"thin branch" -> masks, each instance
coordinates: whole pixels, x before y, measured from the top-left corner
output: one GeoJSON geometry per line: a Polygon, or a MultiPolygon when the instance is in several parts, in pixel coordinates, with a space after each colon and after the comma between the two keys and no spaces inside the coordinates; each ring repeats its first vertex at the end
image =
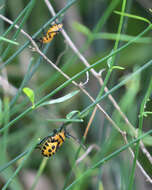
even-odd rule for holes
{"type": "Polygon", "coordinates": [[[93,120],[95,116],[96,110],[97,112],[97,107],[95,107],[90,118],[86,128],[83,136],[84,138],[85,140],[87,136],[87,135],[93,120]]]}
{"type": "Polygon", "coordinates": [[[66,42],[65,45],[66,47],[65,48],[60,54],[57,58],[55,65],[58,65],[62,57],[64,56],[68,49],[68,46],[66,42]]]}
{"type": "Polygon", "coordinates": [[[140,141],[140,145],[143,152],[146,156],[151,164],[152,164],[152,157],[145,147],[142,141],[140,141]]]}
{"type": "Polygon", "coordinates": [[[7,77],[7,73],[5,69],[2,70],[2,75],[4,76],[0,76],[0,84],[3,88],[5,93],[7,94],[14,95],[16,94],[17,90],[14,86],[10,84],[7,77]]]}
{"type": "Polygon", "coordinates": [[[76,164],[78,164],[83,161],[86,157],[87,156],[89,156],[87,155],[91,153],[90,152],[94,149],[98,151],[100,150],[100,147],[95,144],[91,144],[93,145],[90,145],[83,155],[79,158],[76,160],[76,164]]]}
{"type": "MultiPolygon", "coordinates": [[[[146,178],[148,182],[152,184],[152,180],[149,175],[148,175],[144,169],[141,165],[139,161],[137,159],[136,163],[139,168],[143,174],[146,178]]],[[[133,158],[135,157],[134,154],[133,150],[129,147],[130,148],[128,148],[133,158]]],[[[126,144],[128,144],[128,139],[127,141],[126,135],[124,135],[124,139],[126,144]]]]}

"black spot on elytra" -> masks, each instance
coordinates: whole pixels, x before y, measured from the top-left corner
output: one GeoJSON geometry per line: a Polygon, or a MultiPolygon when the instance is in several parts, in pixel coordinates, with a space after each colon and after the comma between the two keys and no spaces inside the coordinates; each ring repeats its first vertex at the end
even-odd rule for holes
{"type": "Polygon", "coordinates": [[[53,151],[55,148],[54,144],[52,147],[53,151]]]}
{"type": "Polygon", "coordinates": [[[52,152],[52,150],[50,149],[48,149],[48,152],[52,152]]]}
{"type": "Polygon", "coordinates": [[[41,147],[45,150],[46,150],[46,146],[41,147]]]}
{"type": "Polygon", "coordinates": [[[58,140],[56,139],[52,139],[51,142],[53,143],[54,142],[58,142],[58,140]]]}

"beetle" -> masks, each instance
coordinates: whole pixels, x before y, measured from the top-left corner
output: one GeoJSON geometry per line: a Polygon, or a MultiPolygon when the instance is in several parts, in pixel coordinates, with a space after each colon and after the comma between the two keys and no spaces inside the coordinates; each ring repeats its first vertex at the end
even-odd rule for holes
{"type": "Polygon", "coordinates": [[[44,35],[39,39],[34,40],[39,43],[40,43],[40,47],[44,46],[43,45],[48,43],[52,41],[55,35],[57,35],[57,33],[59,33],[62,29],[63,28],[63,24],[61,23],[57,24],[56,22],[53,26],[52,24],[51,26],[46,33],[44,32],[43,31],[44,35]]]}
{"type": "MultiPolygon", "coordinates": [[[[37,148],[41,150],[42,155],[46,157],[50,157],[56,153],[61,146],[62,146],[66,139],[71,137],[73,139],[79,144],[81,144],[78,139],[73,136],[67,132],[66,128],[62,125],[59,130],[54,129],[53,132],[54,133],[45,137],[40,141],[36,147],[37,148]]],[[[87,148],[82,144],[82,146],[85,150],[87,148]]]]}
{"type": "Polygon", "coordinates": [[[71,137],[70,136],[67,132],[66,129],[61,127],[59,131],[55,130],[57,129],[54,130],[52,135],[46,136],[48,137],[43,138],[37,146],[36,148],[39,148],[41,151],[42,155],[46,157],[50,157],[56,153],[57,151],[62,145],[66,139],[67,138],[71,137]]]}

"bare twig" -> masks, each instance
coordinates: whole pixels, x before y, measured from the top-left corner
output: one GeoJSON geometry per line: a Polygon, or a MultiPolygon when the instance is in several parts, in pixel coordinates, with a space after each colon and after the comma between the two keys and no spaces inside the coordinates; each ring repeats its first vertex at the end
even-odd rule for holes
{"type": "Polygon", "coordinates": [[[5,94],[15,95],[17,91],[17,89],[9,83],[7,76],[7,74],[6,69],[3,69],[2,72],[2,76],[0,76],[0,85],[3,87],[5,94]]]}
{"type": "Polygon", "coordinates": [[[87,157],[89,153],[94,149],[98,151],[100,150],[100,147],[95,144],[91,144],[93,145],[90,145],[83,155],[79,158],[76,160],[76,164],[79,164],[82,160],[86,158],[86,155],[87,157]]]}
{"type": "Polygon", "coordinates": [[[84,135],[83,135],[85,139],[86,139],[89,129],[93,120],[95,116],[96,110],[97,112],[97,107],[95,107],[93,111],[89,121],[85,130],[84,135]]]}
{"type": "MultiPolygon", "coordinates": [[[[139,161],[137,159],[136,163],[139,168],[143,174],[146,178],[148,182],[152,184],[152,180],[149,175],[148,175],[144,169],[141,165],[139,161]]],[[[134,152],[133,151],[130,147],[128,148],[133,158],[134,158],[134,152]]],[[[128,139],[127,141],[126,135],[124,135],[124,139],[126,144],[128,144],[128,139]]]]}
{"type": "Polygon", "coordinates": [[[61,52],[56,61],[55,65],[58,65],[62,57],[63,56],[64,56],[68,49],[68,46],[66,42],[65,44],[66,46],[64,50],[62,51],[64,52],[61,52]]]}
{"type": "Polygon", "coordinates": [[[140,141],[140,146],[142,149],[142,151],[146,156],[151,164],[152,164],[152,158],[150,154],[145,147],[142,141],[140,141]]]}

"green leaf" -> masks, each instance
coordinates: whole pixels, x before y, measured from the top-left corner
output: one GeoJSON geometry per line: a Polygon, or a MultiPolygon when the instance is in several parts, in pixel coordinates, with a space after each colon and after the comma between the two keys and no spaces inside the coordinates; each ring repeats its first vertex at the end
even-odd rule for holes
{"type": "Polygon", "coordinates": [[[151,24],[151,22],[147,19],[146,18],[135,15],[127,13],[123,13],[118,11],[114,11],[114,13],[124,16],[126,16],[130,18],[133,18],[134,19],[143,21],[149,24],[151,24]]]}
{"type": "Polygon", "coordinates": [[[67,114],[66,117],[67,119],[71,119],[77,112],[79,116],[80,112],[77,110],[73,110],[73,111],[67,114]]]}
{"type": "Polygon", "coordinates": [[[34,108],[35,108],[35,104],[34,103],[35,99],[35,95],[33,90],[27,87],[26,87],[22,89],[24,90],[23,91],[27,96],[31,102],[33,106],[31,107],[34,108]]]}
{"type": "Polygon", "coordinates": [[[39,105],[38,107],[42,107],[42,106],[54,104],[63,102],[67,100],[68,100],[80,92],[79,91],[78,89],[77,91],[75,91],[64,96],[60,98],[55,99],[48,101],[47,101],[39,105]]]}
{"type": "Polygon", "coordinates": [[[81,24],[77,22],[74,22],[73,25],[74,28],[78,31],[84,34],[84,35],[88,36],[92,35],[92,33],[89,28],[88,28],[84,25],[81,24]]]}
{"type": "Polygon", "coordinates": [[[119,66],[113,66],[112,69],[113,71],[113,69],[117,69],[124,70],[126,68],[119,66]]]}
{"type": "Polygon", "coordinates": [[[47,121],[52,122],[83,122],[83,119],[68,119],[62,118],[60,119],[47,119],[47,121]]]}
{"type": "Polygon", "coordinates": [[[0,41],[4,41],[15,45],[19,45],[20,44],[16,42],[8,39],[4,37],[0,36],[0,41]]]}
{"type": "Polygon", "coordinates": [[[48,121],[53,122],[83,122],[83,119],[72,119],[73,116],[77,113],[79,114],[77,114],[79,117],[80,113],[78,110],[75,110],[66,115],[66,120],[65,118],[59,119],[48,119],[48,121]]]}

